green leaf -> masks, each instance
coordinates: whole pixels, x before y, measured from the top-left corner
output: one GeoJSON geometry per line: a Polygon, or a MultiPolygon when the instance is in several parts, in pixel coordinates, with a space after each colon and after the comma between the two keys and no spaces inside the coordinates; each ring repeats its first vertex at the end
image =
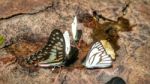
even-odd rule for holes
{"type": "Polygon", "coordinates": [[[0,46],[4,43],[5,39],[1,34],[0,37],[0,46]]]}

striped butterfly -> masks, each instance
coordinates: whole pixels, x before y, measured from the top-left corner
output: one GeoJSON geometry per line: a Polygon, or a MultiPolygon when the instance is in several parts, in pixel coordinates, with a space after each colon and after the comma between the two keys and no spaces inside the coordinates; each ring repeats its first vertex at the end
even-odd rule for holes
{"type": "Polygon", "coordinates": [[[107,54],[103,46],[100,42],[96,42],[95,45],[94,43],[90,50],[85,60],[84,61],[83,65],[87,68],[103,68],[110,67],[112,64],[112,60],[110,56],[110,55],[107,54]]]}
{"type": "MultiPolygon", "coordinates": [[[[61,31],[57,29],[56,29],[52,31],[50,36],[48,40],[48,42],[43,49],[42,49],[36,53],[25,59],[26,63],[29,64],[33,64],[38,63],[38,66],[43,67],[58,66],[63,66],[65,64],[66,56],[65,47],[66,49],[66,45],[65,41],[66,42],[64,38],[64,36],[67,36],[67,40],[69,37],[68,35],[70,34],[67,34],[67,32],[63,35],[61,31]]],[[[69,51],[67,49],[67,55],[69,51]]],[[[70,44],[69,41],[68,44],[70,44]]],[[[67,46],[68,48],[68,45],[67,46]]]]}
{"type": "MultiPolygon", "coordinates": [[[[64,39],[65,45],[63,49],[63,52],[65,49],[65,56],[64,63],[62,64],[63,66],[66,62],[70,57],[69,58],[70,47],[71,49],[70,44],[70,39],[68,31],[65,31],[63,35],[64,39]]],[[[51,59],[46,59],[48,60],[45,60],[39,63],[39,66],[43,67],[47,67],[52,66],[54,65],[50,65],[53,63],[49,63],[49,60],[51,59]]],[[[58,51],[57,53],[62,53],[58,51]]],[[[56,66],[60,66],[58,65],[56,64],[56,66]]],[[[55,37],[54,36],[54,38],[55,38],[55,37]]],[[[62,59],[62,61],[63,61],[63,60],[62,59]]]]}

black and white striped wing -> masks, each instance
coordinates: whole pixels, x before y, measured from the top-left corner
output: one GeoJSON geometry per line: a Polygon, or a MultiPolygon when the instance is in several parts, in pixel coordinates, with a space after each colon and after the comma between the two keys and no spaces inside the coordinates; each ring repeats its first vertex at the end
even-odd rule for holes
{"type": "Polygon", "coordinates": [[[57,66],[63,65],[65,60],[65,41],[63,35],[61,31],[57,29],[56,29],[52,31],[50,37],[49,36],[48,42],[45,47],[36,53],[32,55],[28,58],[26,60],[27,63],[30,64],[35,64],[33,63],[38,62],[38,65],[42,67],[57,66]]]}
{"type": "Polygon", "coordinates": [[[87,56],[85,61],[84,62],[84,66],[87,68],[103,68],[110,67],[112,64],[112,60],[110,56],[111,55],[108,55],[103,47],[103,46],[100,42],[96,42],[91,48],[87,56]]]}

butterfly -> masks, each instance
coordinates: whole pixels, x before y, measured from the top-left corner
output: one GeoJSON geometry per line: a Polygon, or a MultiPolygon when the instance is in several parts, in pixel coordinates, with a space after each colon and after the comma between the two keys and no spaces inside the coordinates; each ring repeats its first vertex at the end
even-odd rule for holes
{"type": "Polygon", "coordinates": [[[78,24],[77,20],[77,16],[75,16],[73,21],[71,29],[72,31],[73,40],[73,44],[78,47],[79,45],[80,47],[80,43],[82,36],[82,30],[78,30],[77,26],[78,24]]]}
{"type": "Polygon", "coordinates": [[[107,54],[103,46],[100,42],[97,42],[94,44],[93,45],[88,53],[88,54],[85,60],[84,59],[83,65],[87,68],[104,68],[112,66],[112,60],[109,54],[107,54]]]}
{"type": "Polygon", "coordinates": [[[69,34],[70,33],[66,32],[63,34],[60,30],[56,29],[55,29],[52,31],[47,43],[44,48],[41,49],[41,50],[25,59],[26,63],[29,64],[33,64],[37,63],[39,65],[37,66],[44,67],[59,66],[63,66],[65,64],[67,56],[67,53],[68,55],[70,51],[68,50],[70,50],[69,45],[70,43],[69,34]]]}
{"type": "Polygon", "coordinates": [[[77,17],[75,15],[72,25],[71,23],[72,27],[72,30],[73,40],[76,41],[78,40],[77,35],[78,34],[77,31],[77,17]]]}

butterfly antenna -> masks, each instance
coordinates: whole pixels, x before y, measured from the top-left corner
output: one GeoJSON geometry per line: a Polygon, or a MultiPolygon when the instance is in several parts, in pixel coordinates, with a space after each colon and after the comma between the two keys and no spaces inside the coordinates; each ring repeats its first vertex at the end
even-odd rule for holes
{"type": "Polygon", "coordinates": [[[103,16],[102,14],[97,14],[97,13],[94,9],[93,14],[93,15],[96,19],[97,20],[99,21],[100,17],[102,20],[106,20],[112,22],[116,22],[112,20],[103,16]]]}
{"type": "Polygon", "coordinates": [[[112,20],[108,18],[107,18],[100,14],[99,16],[98,14],[99,18],[103,18],[101,19],[105,20],[112,22],[116,22],[112,20]]]}

